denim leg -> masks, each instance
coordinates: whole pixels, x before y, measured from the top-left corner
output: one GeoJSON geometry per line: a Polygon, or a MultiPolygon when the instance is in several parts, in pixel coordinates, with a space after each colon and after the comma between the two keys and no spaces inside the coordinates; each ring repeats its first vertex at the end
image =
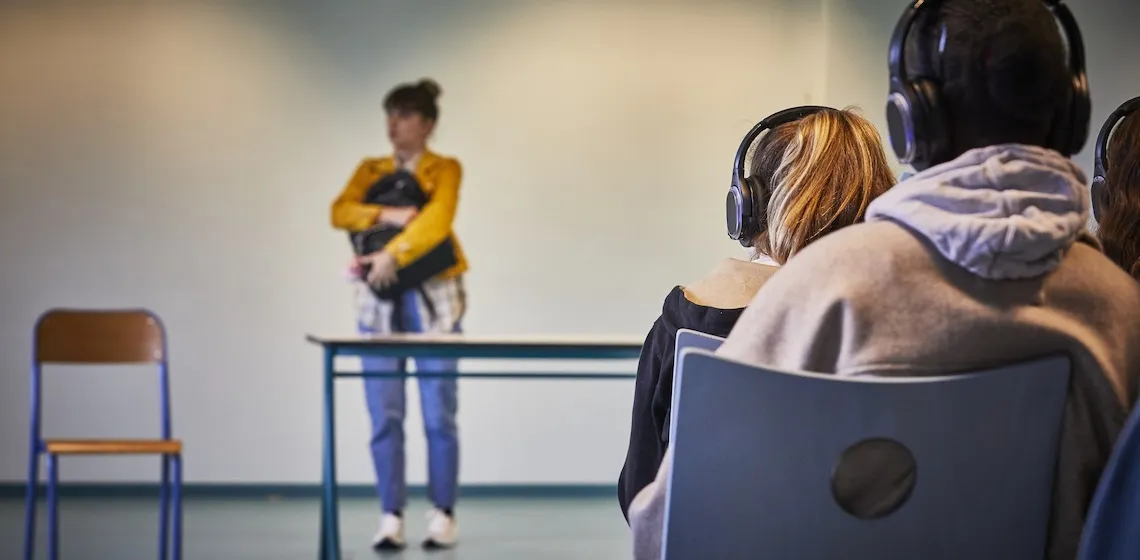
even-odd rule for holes
{"type": "MultiPolygon", "coordinates": [[[[443,509],[451,509],[455,506],[458,483],[459,451],[458,429],[456,421],[457,405],[457,378],[418,378],[428,454],[428,484],[429,496],[434,506],[443,509]]],[[[458,332],[458,325],[444,314],[448,308],[436,304],[430,308],[425,304],[422,293],[408,292],[404,307],[403,324],[409,332],[458,332]]],[[[417,373],[450,373],[458,370],[458,360],[451,358],[420,358],[416,360],[417,373]]]]}
{"type": "MultiPolygon", "coordinates": [[[[406,464],[404,444],[405,438],[403,423],[405,416],[405,385],[403,377],[393,378],[365,378],[363,383],[365,398],[371,421],[371,433],[370,446],[376,477],[377,489],[383,512],[401,511],[406,506],[406,464]]],[[[385,334],[393,331],[391,303],[376,300],[366,286],[360,285],[357,294],[358,329],[361,334],[385,334]]],[[[387,372],[404,371],[405,361],[393,358],[377,357],[361,357],[362,370],[366,372],[387,372]]]]}
{"type": "MultiPolygon", "coordinates": [[[[456,419],[457,409],[457,378],[419,378],[419,385],[422,411],[428,450],[429,495],[434,505],[442,509],[451,509],[455,505],[458,482],[459,454],[459,439],[456,419]]],[[[457,370],[457,359],[422,359],[417,361],[417,372],[453,372],[457,370]]]]}
{"type": "MultiPolygon", "coordinates": [[[[405,416],[405,384],[403,378],[365,378],[364,383],[365,396],[371,419],[372,431],[370,444],[379,495],[383,511],[392,512],[403,510],[406,503],[406,463],[404,445],[405,436],[403,424],[405,416]]],[[[384,370],[376,369],[369,371],[393,371],[397,360],[391,360],[384,370]]]]}

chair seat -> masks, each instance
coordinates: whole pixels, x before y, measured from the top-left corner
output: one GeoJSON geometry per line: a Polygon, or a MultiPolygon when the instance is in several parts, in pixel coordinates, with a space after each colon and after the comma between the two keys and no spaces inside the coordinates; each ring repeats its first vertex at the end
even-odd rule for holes
{"type": "Polygon", "coordinates": [[[182,445],[181,441],[176,439],[166,440],[161,439],[149,440],[142,439],[138,440],[45,440],[45,451],[50,454],[64,454],[69,455],[86,454],[97,455],[130,454],[168,455],[181,453],[182,445]]]}

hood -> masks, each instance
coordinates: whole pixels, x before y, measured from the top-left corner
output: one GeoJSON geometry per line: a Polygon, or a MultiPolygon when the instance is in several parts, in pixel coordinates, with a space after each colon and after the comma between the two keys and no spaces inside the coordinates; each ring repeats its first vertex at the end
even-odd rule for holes
{"type": "Polygon", "coordinates": [[[985,279],[1013,279],[1037,277],[1057,268],[1068,249],[1083,231],[1088,215],[1085,176],[1077,165],[1057,152],[1039,147],[1008,144],[971,150],[954,160],[917,174],[889,190],[869,205],[866,221],[894,221],[928,240],[944,258],[985,279]]]}

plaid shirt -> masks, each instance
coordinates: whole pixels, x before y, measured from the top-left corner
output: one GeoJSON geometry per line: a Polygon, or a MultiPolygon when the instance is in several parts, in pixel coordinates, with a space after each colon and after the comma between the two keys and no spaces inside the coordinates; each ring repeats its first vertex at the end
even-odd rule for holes
{"type": "MultiPolygon", "coordinates": [[[[466,309],[466,296],[461,277],[441,278],[437,277],[427,281],[414,293],[417,314],[421,319],[422,333],[451,333],[456,331],[459,326],[466,309]]],[[[357,320],[360,331],[372,334],[389,334],[395,332],[393,312],[396,306],[394,302],[379,300],[364,281],[354,280],[357,320]]]]}

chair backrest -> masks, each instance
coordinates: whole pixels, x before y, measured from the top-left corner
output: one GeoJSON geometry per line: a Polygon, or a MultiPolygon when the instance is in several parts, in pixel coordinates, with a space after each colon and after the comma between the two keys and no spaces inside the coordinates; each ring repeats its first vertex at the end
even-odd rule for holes
{"type": "MultiPolygon", "coordinates": [[[[678,329],[675,340],[675,354],[674,358],[675,370],[680,367],[682,361],[681,357],[684,350],[692,348],[702,349],[711,352],[715,352],[724,342],[723,338],[689,329],[678,329]]],[[[674,377],[674,385],[676,382],[676,377],[674,377]]]]}
{"type": "MultiPolygon", "coordinates": [[[[685,350],[694,348],[712,352],[717,351],[726,339],[690,329],[678,329],[675,341],[674,371],[672,391],[672,400],[671,407],[676,407],[680,375],[679,373],[683,366],[682,356],[685,350]]],[[[668,418],[670,422],[670,431],[672,434],[674,418],[671,412],[668,418]]]]}
{"type": "Polygon", "coordinates": [[[151,312],[143,310],[96,310],[52,309],[41,315],[35,325],[32,358],[32,372],[31,435],[34,449],[39,448],[41,437],[41,408],[42,400],[41,365],[46,364],[155,364],[159,371],[162,438],[170,439],[172,433],[170,403],[169,371],[165,331],[160,319],[151,312]]]}
{"type": "Polygon", "coordinates": [[[663,556],[669,560],[716,558],[922,558],[926,559],[999,558],[1012,560],[1044,557],[1054,474],[1070,367],[1067,357],[1053,357],[996,369],[945,377],[848,377],[782,372],[721,359],[701,349],[683,351],[675,393],[671,440],[675,454],[667,498],[663,556]],[[897,469],[907,457],[913,460],[913,470],[897,469]],[[850,499],[875,506],[869,510],[856,508],[850,499]],[[872,518],[858,517],[849,511],[874,514],[872,518]],[[883,482],[882,472],[894,478],[883,482]]]}
{"type": "Polygon", "coordinates": [[[1111,458],[1103,473],[1090,508],[1082,536],[1079,558],[1083,560],[1135,560],[1140,557],[1140,403],[1137,404],[1117,441],[1111,458]]]}
{"type": "Polygon", "coordinates": [[[158,363],[165,360],[166,352],[163,326],[155,314],[142,310],[72,310],[56,309],[45,312],[36,323],[34,359],[37,363],[91,364],[133,363],[158,363]]]}

